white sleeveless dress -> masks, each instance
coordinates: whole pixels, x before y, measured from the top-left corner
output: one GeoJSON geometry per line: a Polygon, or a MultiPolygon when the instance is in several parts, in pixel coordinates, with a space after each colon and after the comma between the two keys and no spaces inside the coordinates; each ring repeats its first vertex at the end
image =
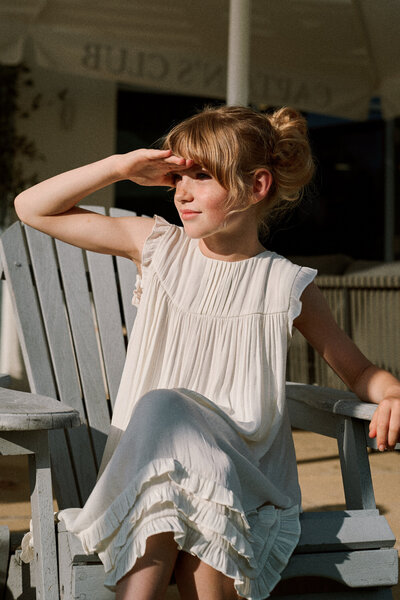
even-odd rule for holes
{"type": "Polygon", "coordinates": [[[293,320],[301,311],[300,295],[315,276],[317,271],[295,265],[277,254],[267,251],[246,260],[231,262],[210,259],[201,253],[197,241],[187,237],[182,229],[156,217],[155,225],[144,246],[142,260],[142,279],[134,295],[140,303],[129,346],[100,477],[84,508],[62,510],[60,516],[70,530],[79,536],[86,552],[98,552],[107,573],[106,585],[113,588],[145,552],[146,538],[157,533],[172,531],[179,547],[232,578],[239,595],[250,600],[265,599],[279,580],[299,537],[300,494],[294,450],[285,401],[285,367],[293,320]]]}

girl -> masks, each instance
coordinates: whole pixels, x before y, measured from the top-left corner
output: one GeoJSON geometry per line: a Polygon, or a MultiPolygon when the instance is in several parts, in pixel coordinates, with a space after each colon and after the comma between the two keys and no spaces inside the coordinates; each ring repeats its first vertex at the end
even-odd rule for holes
{"type": "Polygon", "coordinates": [[[323,297],[312,282],[317,272],[293,264],[262,246],[257,235],[263,222],[296,200],[314,171],[304,118],[291,109],[282,109],[269,116],[242,107],[223,107],[205,110],[175,127],[165,139],[163,150],[139,150],[109,158],[60,175],[27,190],[15,199],[20,220],[57,238],[89,250],[123,256],[137,262],[142,273],[133,298],[139,306],[98,482],[84,508],[61,511],[68,528],[79,535],[86,552],[98,552],[107,572],[106,585],[116,589],[118,599],[150,600],[163,598],[173,570],[182,599],[228,600],[240,597],[255,600],[265,599],[276,584],[299,538],[300,493],[297,480],[295,457],[285,402],[285,360],[294,324],[347,384],[362,399],[379,404],[370,426],[370,435],[377,438],[379,449],[393,448],[400,435],[400,382],[388,373],[372,365],[336,325],[323,297]],[[175,187],[175,203],[184,228],[171,225],[161,218],[109,218],[80,209],[75,205],[93,191],[125,178],[139,184],[175,187]]]}

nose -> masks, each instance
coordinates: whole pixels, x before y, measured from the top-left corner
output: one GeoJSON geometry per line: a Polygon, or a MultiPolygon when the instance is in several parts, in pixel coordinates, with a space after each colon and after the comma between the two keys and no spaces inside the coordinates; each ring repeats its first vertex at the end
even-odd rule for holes
{"type": "Polygon", "coordinates": [[[176,185],[175,196],[175,200],[182,203],[189,202],[193,201],[193,195],[191,189],[191,183],[190,178],[185,175],[183,175],[177,180],[176,185]]]}

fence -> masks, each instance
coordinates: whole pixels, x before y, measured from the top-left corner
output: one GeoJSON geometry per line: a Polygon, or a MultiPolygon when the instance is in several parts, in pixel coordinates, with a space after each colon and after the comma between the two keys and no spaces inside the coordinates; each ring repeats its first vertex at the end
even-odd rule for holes
{"type": "MultiPolygon", "coordinates": [[[[316,283],[325,296],[338,323],[354,341],[365,355],[375,364],[388,370],[400,378],[400,275],[364,275],[360,273],[355,275],[329,276],[320,276],[316,278],[316,283]]],[[[287,380],[308,383],[312,383],[346,389],[343,383],[299,333],[295,332],[289,354],[287,376],[287,380]]]]}

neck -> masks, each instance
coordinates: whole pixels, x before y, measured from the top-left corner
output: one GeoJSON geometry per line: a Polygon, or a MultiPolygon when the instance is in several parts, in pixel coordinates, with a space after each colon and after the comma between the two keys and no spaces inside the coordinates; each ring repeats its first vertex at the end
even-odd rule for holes
{"type": "Polygon", "coordinates": [[[247,227],[243,227],[243,222],[240,227],[232,227],[230,223],[226,229],[205,238],[199,239],[199,248],[204,255],[210,258],[232,262],[247,259],[259,254],[265,250],[258,238],[258,229],[257,224],[253,221],[247,227]]]}

